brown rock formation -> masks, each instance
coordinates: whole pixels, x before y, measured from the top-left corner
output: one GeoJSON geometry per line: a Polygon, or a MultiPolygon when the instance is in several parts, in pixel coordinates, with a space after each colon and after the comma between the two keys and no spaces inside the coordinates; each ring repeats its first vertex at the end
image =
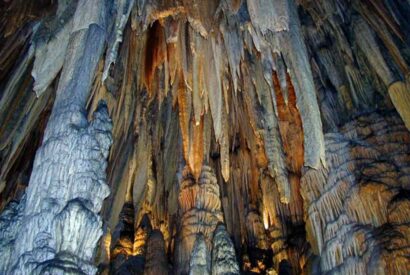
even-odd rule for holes
{"type": "MultiPolygon", "coordinates": [[[[183,177],[180,186],[180,192],[178,198],[181,218],[178,233],[178,237],[176,245],[176,263],[177,267],[176,272],[179,274],[187,274],[190,269],[190,262],[196,265],[201,265],[204,260],[200,258],[206,255],[210,254],[212,243],[213,235],[218,223],[223,222],[223,215],[221,210],[221,206],[219,188],[216,178],[211,168],[207,166],[203,166],[200,178],[196,181],[190,173],[187,167],[183,170],[183,177]],[[194,244],[197,244],[198,262],[189,260],[193,257],[194,244]],[[205,243],[205,248],[202,247],[205,243]]],[[[210,273],[210,260],[206,269],[210,273]]]]}
{"type": "Polygon", "coordinates": [[[153,230],[150,235],[147,242],[146,247],[147,247],[145,267],[144,268],[144,275],[167,275],[169,272],[168,263],[165,252],[165,244],[163,236],[160,230],[153,230]]]}
{"type": "Polygon", "coordinates": [[[38,1],[0,0],[0,274],[84,273],[121,274],[239,274],[407,274],[409,269],[409,207],[410,43],[410,2],[403,0],[121,0],[44,0],[38,1]]]}

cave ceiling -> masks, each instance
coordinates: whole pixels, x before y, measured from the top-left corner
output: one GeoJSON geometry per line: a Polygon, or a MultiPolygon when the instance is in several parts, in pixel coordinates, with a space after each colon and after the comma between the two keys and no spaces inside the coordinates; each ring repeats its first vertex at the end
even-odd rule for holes
{"type": "Polygon", "coordinates": [[[410,268],[410,0],[173,0],[44,0],[38,1],[2,0],[0,8],[0,274],[409,274],[410,268]]]}

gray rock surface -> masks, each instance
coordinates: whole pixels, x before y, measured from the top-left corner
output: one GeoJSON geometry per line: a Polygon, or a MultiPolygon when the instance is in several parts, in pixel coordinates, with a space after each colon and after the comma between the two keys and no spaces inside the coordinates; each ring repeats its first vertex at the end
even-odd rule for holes
{"type": "Polygon", "coordinates": [[[240,274],[239,268],[236,257],[233,243],[224,225],[220,224],[216,229],[214,235],[212,253],[212,275],[233,274],[240,274]]]}
{"type": "Polygon", "coordinates": [[[98,215],[103,201],[109,194],[109,189],[106,183],[106,171],[108,152],[112,142],[111,133],[112,125],[105,104],[100,104],[91,123],[86,120],[85,105],[90,89],[95,70],[102,51],[105,37],[105,1],[94,0],[88,1],[79,1],[73,20],[75,27],[72,31],[52,113],[46,129],[42,145],[37,152],[26,196],[19,205],[13,204],[2,214],[0,224],[0,271],[7,274],[94,274],[96,270],[92,263],[97,243],[102,234],[102,221],[98,215]]]}

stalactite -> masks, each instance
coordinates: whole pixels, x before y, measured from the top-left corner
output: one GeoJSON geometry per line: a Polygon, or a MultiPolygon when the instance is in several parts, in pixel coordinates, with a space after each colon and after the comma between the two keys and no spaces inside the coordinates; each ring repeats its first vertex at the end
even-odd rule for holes
{"type": "Polygon", "coordinates": [[[354,31],[359,48],[362,50],[371,64],[371,65],[376,71],[378,75],[383,81],[386,86],[390,85],[394,80],[391,70],[388,67],[384,59],[375,39],[375,34],[363,19],[359,18],[353,22],[354,26],[354,31]]]}
{"type": "Polygon", "coordinates": [[[204,69],[205,77],[205,84],[208,91],[209,97],[209,103],[210,111],[212,115],[214,132],[217,140],[220,140],[222,135],[222,116],[223,100],[222,85],[219,73],[218,71],[219,69],[216,65],[215,59],[220,57],[215,56],[212,48],[215,42],[213,42],[214,38],[210,37],[206,47],[207,55],[210,59],[205,65],[205,71],[204,69]]]}
{"type": "Polygon", "coordinates": [[[104,65],[104,69],[102,77],[103,83],[107,78],[109,74],[110,67],[116,60],[118,52],[119,45],[123,40],[123,32],[129,18],[131,11],[134,6],[135,2],[134,0],[116,0],[114,6],[115,4],[115,11],[117,12],[113,27],[112,35],[111,35],[107,52],[107,57],[104,65]]]}
{"type": "Polygon", "coordinates": [[[404,122],[408,130],[410,128],[410,90],[408,86],[404,83],[400,81],[397,81],[389,86],[388,91],[391,99],[394,105],[404,122]]]}
{"type": "Polygon", "coordinates": [[[324,145],[322,130],[322,124],[320,118],[319,109],[317,103],[311,69],[309,65],[307,54],[306,47],[301,37],[300,23],[297,19],[297,13],[295,4],[291,1],[288,5],[287,13],[294,19],[289,23],[289,31],[278,33],[279,38],[279,47],[283,52],[285,60],[289,68],[297,99],[297,105],[301,115],[303,125],[305,154],[304,158],[305,166],[316,168],[319,167],[321,162],[325,164],[324,145]]]}
{"type": "Polygon", "coordinates": [[[203,123],[202,119],[198,124],[191,123],[193,113],[192,108],[192,99],[191,92],[181,87],[178,92],[178,102],[180,117],[180,124],[182,136],[184,153],[184,158],[188,163],[191,170],[196,178],[198,178],[201,172],[200,168],[201,169],[203,157],[203,152],[202,148],[203,144],[203,123]]]}
{"type": "Polygon", "coordinates": [[[230,136],[229,137],[228,119],[225,110],[222,110],[222,135],[220,141],[220,155],[221,153],[220,159],[221,171],[225,182],[228,182],[230,175],[230,158],[229,154],[230,148],[229,140],[230,136]]]}
{"type": "Polygon", "coordinates": [[[65,272],[113,274],[236,274],[243,273],[292,274],[329,273],[342,274],[383,273],[404,274],[408,269],[408,147],[410,72],[408,1],[340,0],[265,0],[261,1],[223,0],[200,1],[130,0],[102,1],[90,0],[25,2],[21,0],[7,0],[0,3],[0,171],[0,273],[32,274],[65,272]]]}
{"type": "Polygon", "coordinates": [[[45,22],[39,26],[39,30],[34,35],[34,39],[33,47],[35,51],[35,61],[33,65],[32,73],[31,73],[35,81],[33,89],[39,97],[45,91],[55,78],[61,69],[64,63],[64,58],[67,51],[70,35],[73,25],[73,16],[76,9],[77,0],[70,3],[59,1],[58,9],[54,18],[50,20],[52,22],[45,22]],[[42,37],[42,34],[46,33],[50,40],[46,41],[47,37],[42,37]]]}

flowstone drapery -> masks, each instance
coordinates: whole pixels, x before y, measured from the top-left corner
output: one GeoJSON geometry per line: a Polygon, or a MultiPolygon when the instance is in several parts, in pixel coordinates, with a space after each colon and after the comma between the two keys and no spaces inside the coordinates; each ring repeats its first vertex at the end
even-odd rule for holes
{"type": "Polygon", "coordinates": [[[111,133],[112,124],[106,107],[102,102],[93,115],[92,121],[88,123],[85,113],[85,106],[97,64],[103,49],[105,34],[105,3],[101,1],[79,1],[72,23],[72,29],[69,35],[68,47],[57,90],[53,109],[47,125],[41,147],[37,151],[29,184],[26,190],[26,194],[18,206],[11,206],[9,211],[16,211],[14,217],[10,217],[6,211],[2,216],[1,225],[3,229],[1,241],[1,272],[7,274],[52,274],[69,272],[93,274],[97,271],[92,262],[97,244],[102,234],[102,221],[98,215],[103,201],[109,194],[109,189],[106,183],[106,172],[108,152],[112,142],[111,133]]]}
{"type": "Polygon", "coordinates": [[[410,2],[399,0],[174,0],[37,0],[0,0],[0,200],[0,274],[84,273],[89,274],[320,274],[324,273],[359,274],[387,273],[406,274],[409,269],[409,188],[410,62],[410,2]]]}

